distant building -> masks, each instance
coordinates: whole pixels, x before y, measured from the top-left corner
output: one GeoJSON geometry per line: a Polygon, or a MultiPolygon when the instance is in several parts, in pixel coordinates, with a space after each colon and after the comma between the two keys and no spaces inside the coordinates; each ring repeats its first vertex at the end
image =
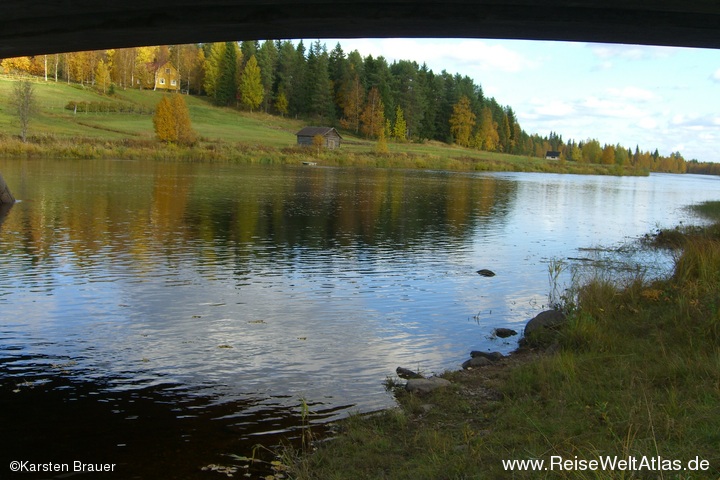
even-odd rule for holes
{"type": "Polygon", "coordinates": [[[317,135],[323,137],[325,147],[329,149],[334,149],[340,147],[342,138],[335,128],[329,127],[305,127],[296,133],[298,145],[309,146],[315,146],[314,139],[317,135]]]}
{"type": "Polygon", "coordinates": [[[178,90],[180,89],[179,75],[177,70],[170,62],[166,62],[157,69],[155,77],[155,89],[178,90]]]}
{"type": "Polygon", "coordinates": [[[551,160],[559,160],[560,158],[561,152],[557,151],[547,151],[546,153],[546,157],[544,158],[551,160]]]}
{"type": "Polygon", "coordinates": [[[170,62],[166,62],[158,66],[155,62],[146,63],[147,74],[142,74],[142,78],[137,78],[136,82],[139,87],[158,90],[180,91],[180,78],[177,70],[170,62]]]}

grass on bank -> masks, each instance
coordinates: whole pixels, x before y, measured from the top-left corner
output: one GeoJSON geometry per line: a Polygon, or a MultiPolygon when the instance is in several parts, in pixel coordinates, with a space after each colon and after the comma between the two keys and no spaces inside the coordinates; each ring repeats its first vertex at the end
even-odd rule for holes
{"type": "MultiPolygon", "coordinates": [[[[568,324],[556,333],[528,339],[528,345],[499,365],[468,371],[449,372],[444,375],[454,386],[423,397],[397,391],[399,407],[376,415],[352,417],[342,424],[341,433],[312,452],[285,451],[285,462],[292,465],[292,479],[473,479],[524,478],[621,479],[715,479],[720,477],[720,276],[720,224],[687,232],[671,278],[650,282],[638,277],[618,284],[610,279],[594,279],[574,290],[568,324]],[[502,460],[542,459],[548,467],[553,455],[572,462],[598,460],[604,457],[635,458],[637,462],[658,457],[680,464],[665,463],[666,470],[652,469],[505,471],[502,460]],[[690,461],[708,461],[707,470],[684,471],[690,461]]],[[[720,203],[699,207],[720,214],[720,203]]]]}
{"type": "Polygon", "coordinates": [[[340,150],[319,152],[313,148],[297,149],[295,133],[309,123],[301,120],[280,117],[259,112],[252,113],[214,106],[204,97],[186,96],[193,128],[201,139],[196,146],[188,147],[161,144],[155,139],[151,112],[165,93],[149,90],[118,90],[112,95],[102,95],[93,89],[62,82],[35,82],[35,90],[39,112],[30,122],[30,142],[22,143],[17,136],[19,129],[10,104],[13,81],[0,78],[0,157],[29,158],[158,159],[176,161],[224,161],[263,164],[267,163],[297,165],[307,161],[327,166],[350,166],[380,168],[409,168],[469,171],[509,171],[625,175],[647,175],[647,172],[612,166],[563,162],[492,152],[483,152],[433,141],[418,143],[388,143],[389,153],[381,154],[375,153],[376,143],[347,131],[341,131],[344,141],[340,150]],[[76,111],[65,108],[70,103],[93,105],[76,111]],[[110,111],[109,104],[118,111],[110,111]]]}

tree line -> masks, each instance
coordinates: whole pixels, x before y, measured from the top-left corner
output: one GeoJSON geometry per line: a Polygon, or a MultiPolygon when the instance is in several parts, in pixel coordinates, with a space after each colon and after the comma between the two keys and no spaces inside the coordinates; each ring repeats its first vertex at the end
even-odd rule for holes
{"type": "Polygon", "coordinates": [[[315,124],[340,127],[371,139],[392,140],[397,142],[434,140],[474,149],[543,158],[549,151],[558,152],[560,161],[611,164],[645,170],[681,173],[687,170],[686,162],[678,151],[665,158],[658,153],[609,144],[602,145],[595,139],[563,141],[562,136],[553,132],[546,136],[528,133],[521,128],[514,110],[485,95],[481,86],[469,77],[444,71],[436,74],[426,65],[404,59],[390,63],[383,57],[363,56],[356,50],[346,53],[339,42],[332,50],[318,40],[306,47],[304,41],[268,40],[143,47],[6,59],[0,64],[4,71],[21,71],[51,79],[92,85],[104,92],[117,88],[147,88],[158,68],[170,61],[177,70],[182,92],[208,96],[217,105],[303,118],[315,124]]]}

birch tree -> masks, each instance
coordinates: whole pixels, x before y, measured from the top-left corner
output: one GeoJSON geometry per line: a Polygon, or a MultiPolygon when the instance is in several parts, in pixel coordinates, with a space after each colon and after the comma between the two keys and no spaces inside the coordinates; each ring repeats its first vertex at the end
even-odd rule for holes
{"type": "Polygon", "coordinates": [[[25,80],[14,83],[13,92],[11,102],[19,121],[20,127],[20,136],[23,143],[27,142],[27,136],[29,124],[32,116],[37,112],[37,108],[33,85],[30,81],[25,80]]]}

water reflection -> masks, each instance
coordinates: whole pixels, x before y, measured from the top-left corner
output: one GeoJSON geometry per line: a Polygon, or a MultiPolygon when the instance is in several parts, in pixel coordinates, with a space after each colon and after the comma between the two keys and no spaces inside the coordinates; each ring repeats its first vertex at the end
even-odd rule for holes
{"type": "MultiPolygon", "coordinates": [[[[368,411],[393,404],[381,383],[399,365],[430,372],[458,367],[471,349],[512,350],[517,339],[500,340],[489,335],[496,326],[519,327],[542,308],[548,291],[547,262],[554,258],[580,257],[579,248],[616,244],[649,231],[655,223],[685,218],[679,206],[717,196],[717,186],[697,177],[605,178],[549,175],[473,174],[316,168],[274,168],[186,163],[67,161],[5,161],[1,170],[19,200],[0,225],[0,399],[22,419],[41,407],[48,410],[39,419],[64,418],[80,424],[63,441],[85,435],[78,445],[92,444],[92,425],[81,413],[88,410],[122,432],[137,432],[138,438],[117,443],[145,445],[145,435],[158,442],[165,469],[177,455],[184,459],[172,472],[137,471],[141,478],[193,478],[201,466],[218,461],[217,454],[248,455],[251,445],[238,441],[291,432],[299,426],[297,405],[306,398],[321,419],[333,419],[353,410],[368,411]],[[492,268],[499,275],[486,279],[474,273],[479,268],[492,268]],[[188,434],[199,453],[184,453],[188,434]]],[[[115,462],[138,457],[155,466],[154,453],[97,446],[115,462]]],[[[15,452],[47,445],[47,435],[37,428],[15,452]]],[[[23,425],[12,424],[18,436],[23,425]]]]}

